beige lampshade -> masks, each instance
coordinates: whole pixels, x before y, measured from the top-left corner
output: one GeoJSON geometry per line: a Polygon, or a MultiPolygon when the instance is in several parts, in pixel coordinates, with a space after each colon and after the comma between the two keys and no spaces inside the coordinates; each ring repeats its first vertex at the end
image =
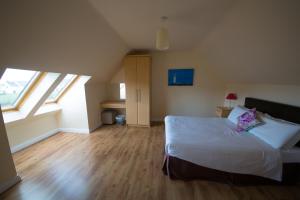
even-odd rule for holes
{"type": "Polygon", "coordinates": [[[156,48],[159,50],[167,50],[169,47],[169,36],[168,31],[167,29],[162,27],[162,28],[159,29],[156,34],[156,48]]]}

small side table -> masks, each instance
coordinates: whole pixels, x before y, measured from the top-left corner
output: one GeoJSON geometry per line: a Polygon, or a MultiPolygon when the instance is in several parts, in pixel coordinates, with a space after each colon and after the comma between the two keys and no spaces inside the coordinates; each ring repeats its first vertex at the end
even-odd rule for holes
{"type": "Polygon", "coordinates": [[[218,106],[216,109],[216,115],[219,117],[224,118],[228,117],[228,116],[230,113],[232,109],[233,108],[228,107],[218,106]]]}

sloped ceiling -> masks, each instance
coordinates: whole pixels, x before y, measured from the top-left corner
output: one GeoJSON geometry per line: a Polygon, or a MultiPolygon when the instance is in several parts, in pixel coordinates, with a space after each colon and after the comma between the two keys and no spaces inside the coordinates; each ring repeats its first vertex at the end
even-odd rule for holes
{"type": "Polygon", "coordinates": [[[155,37],[157,29],[161,26],[160,17],[165,15],[169,18],[165,24],[170,33],[170,50],[189,50],[195,47],[218,22],[222,20],[223,16],[232,6],[236,0],[152,0],[89,0],[95,7],[106,19],[111,25],[121,36],[131,48],[138,49],[155,49],[155,37]]]}
{"type": "Polygon", "coordinates": [[[0,67],[13,67],[46,71],[69,73],[73,73],[93,76],[93,79],[100,82],[107,81],[116,70],[122,58],[128,50],[128,47],[115,31],[110,26],[88,1],[84,0],[50,0],[46,1],[34,0],[19,1],[15,0],[1,0],[0,5],[0,67]]]}
{"type": "Polygon", "coordinates": [[[300,1],[294,0],[288,0],[284,1],[278,0],[252,0],[250,1],[239,1],[233,8],[224,18],[221,23],[216,26],[214,30],[209,33],[198,49],[200,56],[204,57],[217,74],[229,83],[292,84],[300,85],[300,19],[300,1]]]}
{"type": "Polygon", "coordinates": [[[130,49],[154,49],[155,41],[155,33],[160,24],[160,16],[165,15],[169,17],[167,24],[171,39],[171,50],[195,50],[216,75],[228,83],[300,84],[300,36],[300,1],[294,0],[243,0],[239,1],[235,0],[151,0],[50,0],[46,1],[34,0],[21,1],[13,0],[1,0],[0,5],[0,66],[14,66],[31,69],[90,75],[98,81],[108,81],[112,76],[125,53],[130,49]]]}
{"type": "Polygon", "coordinates": [[[131,48],[154,49],[155,41],[155,33],[160,25],[159,17],[165,15],[170,17],[166,25],[170,32],[171,46],[170,50],[187,50],[196,49],[204,62],[224,81],[228,83],[257,83],[280,84],[300,84],[300,36],[300,11],[300,1],[294,0],[243,0],[239,1],[229,0],[189,0],[185,1],[179,0],[155,0],[151,1],[145,0],[90,0],[96,9],[100,12],[131,48]]]}

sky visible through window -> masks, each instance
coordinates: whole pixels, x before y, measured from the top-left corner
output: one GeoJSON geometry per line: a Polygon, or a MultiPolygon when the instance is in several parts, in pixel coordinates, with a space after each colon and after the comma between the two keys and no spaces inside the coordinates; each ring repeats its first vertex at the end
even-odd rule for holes
{"type": "Polygon", "coordinates": [[[76,75],[73,74],[69,74],[65,76],[65,77],[53,91],[47,99],[46,102],[49,101],[47,102],[51,101],[55,101],[62,93],[68,86],[76,76],[76,75]]]}
{"type": "Polygon", "coordinates": [[[15,69],[7,68],[2,77],[0,81],[0,103],[3,109],[4,108],[11,107],[15,107],[17,103],[36,76],[37,72],[36,71],[24,70],[15,69]]]}
{"type": "Polygon", "coordinates": [[[120,83],[120,99],[126,99],[126,90],[125,83],[120,83]]]}

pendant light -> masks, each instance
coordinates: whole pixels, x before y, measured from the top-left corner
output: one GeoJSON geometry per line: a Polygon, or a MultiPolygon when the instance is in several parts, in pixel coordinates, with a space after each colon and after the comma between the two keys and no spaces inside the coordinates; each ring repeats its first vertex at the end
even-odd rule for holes
{"type": "Polygon", "coordinates": [[[164,27],[163,26],[163,25],[166,21],[168,18],[166,16],[162,16],[161,18],[162,26],[161,28],[157,30],[156,37],[156,49],[161,50],[167,50],[169,47],[169,37],[168,30],[164,27]]]}

